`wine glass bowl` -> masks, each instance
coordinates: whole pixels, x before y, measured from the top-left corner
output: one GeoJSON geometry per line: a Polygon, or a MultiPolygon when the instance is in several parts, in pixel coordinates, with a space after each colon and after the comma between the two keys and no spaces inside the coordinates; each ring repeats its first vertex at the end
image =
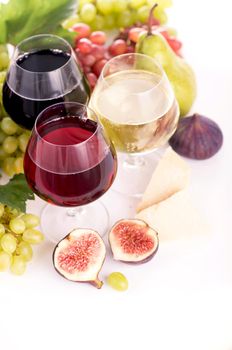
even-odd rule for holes
{"type": "Polygon", "coordinates": [[[36,118],[41,111],[53,104],[66,101],[76,101],[84,104],[88,101],[90,90],[88,84],[80,70],[71,47],[68,42],[58,36],[47,34],[41,34],[26,39],[17,45],[14,52],[3,88],[3,103],[6,110],[12,119],[18,124],[28,129],[32,129],[36,118]]]}
{"type": "Polygon", "coordinates": [[[105,128],[106,128],[118,151],[128,153],[137,153],[146,152],[160,147],[165,144],[174,132],[177,125],[179,114],[179,109],[169,82],[163,70],[157,62],[148,56],[135,53],[117,56],[108,61],[104,67],[91,98],[90,105],[96,112],[105,128]]]}
{"type": "MultiPolygon", "coordinates": [[[[100,197],[109,189],[113,182],[117,171],[117,162],[115,150],[94,112],[84,105],[72,102],[54,104],[41,112],[36,121],[26,151],[24,161],[24,170],[27,182],[35,194],[46,201],[57,206],[48,205],[51,207],[49,216],[57,222],[58,218],[56,212],[56,206],[64,207],[79,207],[83,205],[83,208],[100,197]]],[[[79,227],[96,227],[96,222],[91,224],[91,217],[86,209],[85,214],[88,219],[86,223],[81,222],[80,226],[81,216],[79,209],[79,216],[73,224],[72,228],[79,227]]],[[[99,215],[99,220],[103,221],[103,214],[97,210],[95,214],[99,215]]],[[[62,220],[65,221],[65,214],[62,220]]],[[[62,226],[62,222],[58,225],[62,226]]],[[[46,224],[44,226],[46,230],[46,224]]]]}

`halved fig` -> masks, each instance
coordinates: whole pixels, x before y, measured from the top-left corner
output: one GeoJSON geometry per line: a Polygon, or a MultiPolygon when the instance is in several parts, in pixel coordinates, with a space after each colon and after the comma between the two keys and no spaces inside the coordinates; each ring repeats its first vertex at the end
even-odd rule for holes
{"type": "Polygon", "coordinates": [[[81,282],[88,282],[92,284],[97,288],[101,288],[103,282],[99,280],[98,275],[101,269],[105,259],[106,251],[105,245],[102,239],[98,233],[89,229],[74,229],[57,244],[54,250],[53,257],[53,263],[57,272],[70,281],[81,282]]]}
{"type": "Polygon", "coordinates": [[[148,261],[154,256],[157,251],[159,243],[158,237],[158,233],[142,220],[136,219],[124,219],[117,222],[112,228],[109,234],[109,241],[113,255],[114,259],[130,263],[143,263],[148,261]]]}

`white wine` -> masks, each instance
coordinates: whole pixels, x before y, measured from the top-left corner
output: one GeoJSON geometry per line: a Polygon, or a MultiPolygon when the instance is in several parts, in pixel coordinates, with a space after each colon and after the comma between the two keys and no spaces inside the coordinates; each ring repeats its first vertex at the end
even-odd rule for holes
{"type": "Polygon", "coordinates": [[[126,70],[110,75],[99,81],[91,97],[90,105],[100,119],[101,122],[106,129],[110,137],[118,151],[133,153],[147,151],[161,146],[169,139],[176,129],[179,115],[179,109],[172,90],[169,84],[167,84],[166,76],[162,77],[154,73],[142,70],[126,70]]]}

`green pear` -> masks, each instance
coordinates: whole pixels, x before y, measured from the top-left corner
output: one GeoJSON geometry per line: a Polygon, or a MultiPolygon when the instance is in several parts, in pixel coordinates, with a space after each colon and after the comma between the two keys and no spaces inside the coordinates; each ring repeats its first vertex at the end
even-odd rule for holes
{"type": "Polygon", "coordinates": [[[179,104],[180,110],[180,115],[182,116],[186,115],[189,111],[195,99],[196,95],[196,81],[194,73],[192,69],[186,61],[182,58],[176,55],[169,45],[164,37],[158,32],[148,32],[141,35],[138,42],[136,46],[136,52],[150,56],[160,63],[167,75],[172,86],[177,100],[179,104]]]}

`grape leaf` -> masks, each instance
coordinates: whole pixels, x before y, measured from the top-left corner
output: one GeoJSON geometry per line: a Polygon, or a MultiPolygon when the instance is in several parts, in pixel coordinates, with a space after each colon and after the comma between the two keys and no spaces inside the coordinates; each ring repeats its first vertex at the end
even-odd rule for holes
{"type": "Polygon", "coordinates": [[[61,37],[67,41],[73,46],[75,41],[76,35],[77,33],[74,31],[70,31],[64,28],[60,25],[52,31],[52,34],[54,34],[61,37]]]}
{"type": "Polygon", "coordinates": [[[14,45],[26,38],[35,34],[48,33],[53,32],[58,26],[62,22],[76,12],[77,4],[77,0],[10,0],[6,3],[0,3],[0,44],[10,43],[14,45]]]}
{"type": "Polygon", "coordinates": [[[30,199],[31,200],[35,200],[33,192],[29,188],[24,175],[22,174],[17,174],[11,179],[10,179],[8,183],[4,185],[0,185],[0,202],[3,204],[8,206],[12,208],[18,209],[23,212],[27,211],[26,210],[26,201],[30,199]]]}

